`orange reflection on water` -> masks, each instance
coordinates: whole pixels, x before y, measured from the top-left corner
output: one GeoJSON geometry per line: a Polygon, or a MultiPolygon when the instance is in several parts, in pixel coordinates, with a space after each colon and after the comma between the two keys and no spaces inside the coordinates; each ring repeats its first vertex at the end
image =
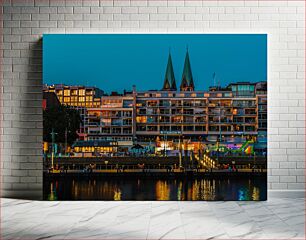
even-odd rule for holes
{"type": "Polygon", "coordinates": [[[195,200],[215,200],[216,194],[215,195],[216,187],[216,182],[215,180],[211,181],[206,179],[202,179],[201,182],[200,186],[201,188],[200,193],[201,193],[199,198],[197,199],[192,199],[195,200]]]}
{"type": "Polygon", "coordinates": [[[56,189],[54,189],[53,183],[51,183],[50,190],[50,194],[48,196],[48,200],[51,201],[56,201],[57,200],[56,189]]]}
{"type": "Polygon", "coordinates": [[[169,186],[166,181],[162,181],[160,180],[158,181],[157,181],[155,186],[156,196],[156,200],[169,200],[170,198],[170,190],[169,186]]]}
{"type": "Polygon", "coordinates": [[[184,198],[182,192],[182,182],[179,182],[179,184],[177,192],[177,199],[180,200],[184,200],[184,198]]]}
{"type": "Polygon", "coordinates": [[[253,200],[260,200],[260,192],[259,188],[258,188],[254,186],[253,188],[252,199],[253,200]]]}
{"type": "Polygon", "coordinates": [[[46,193],[46,199],[51,200],[65,199],[94,200],[98,199],[105,200],[177,200],[181,201],[192,200],[259,200],[262,198],[262,191],[260,187],[254,185],[251,181],[239,182],[230,181],[227,179],[222,180],[208,179],[194,179],[190,180],[182,179],[176,179],[166,180],[164,179],[148,181],[148,180],[138,179],[126,181],[117,181],[89,179],[79,181],[77,180],[73,180],[69,183],[67,180],[50,182],[46,193]]]}
{"type": "Polygon", "coordinates": [[[121,199],[121,194],[122,194],[120,189],[118,188],[119,189],[115,189],[114,192],[114,200],[116,201],[120,201],[121,199]]]}
{"type": "Polygon", "coordinates": [[[205,180],[201,179],[203,180],[194,180],[193,184],[190,186],[189,184],[186,189],[186,183],[183,184],[183,181],[180,181],[177,188],[177,200],[215,200],[215,196],[216,196],[215,192],[216,188],[216,184],[215,180],[211,181],[209,180],[205,180]]]}

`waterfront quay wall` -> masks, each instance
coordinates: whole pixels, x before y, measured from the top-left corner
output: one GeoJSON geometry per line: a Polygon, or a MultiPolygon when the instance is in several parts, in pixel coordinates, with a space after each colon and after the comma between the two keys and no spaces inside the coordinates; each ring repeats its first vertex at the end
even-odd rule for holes
{"type": "MultiPolygon", "coordinates": [[[[102,169],[106,168],[111,169],[115,168],[118,166],[120,167],[125,166],[129,168],[138,168],[138,164],[144,164],[145,167],[150,168],[165,168],[168,166],[179,166],[179,157],[177,156],[159,157],[161,156],[140,156],[142,157],[128,156],[120,157],[114,156],[116,157],[54,157],[54,165],[63,166],[67,166],[72,167],[77,169],[81,169],[85,166],[91,164],[95,164],[97,169],[102,169]]],[[[229,157],[219,157],[219,164],[230,164],[234,163],[237,165],[243,165],[254,164],[264,166],[268,163],[266,157],[260,156],[253,157],[239,156],[233,156],[229,157]]],[[[191,164],[191,159],[183,157],[182,160],[182,165],[191,164]]],[[[47,157],[47,162],[50,166],[51,159],[47,157]]]]}
{"type": "Polygon", "coordinates": [[[243,178],[258,177],[263,178],[267,178],[267,171],[255,171],[257,172],[247,171],[204,171],[199,172],[193,171],[170,172],[164,171],[153,171],[155,172],[148,171],[144,171],[135,172],[131,171],[119,172],[114,171],[110,172],[111,171],[105,172],[93,172],[87,173],[80,171],[76,171],[72,172],[64,173],[66,172],[56,173],[50,173],[44,172],[45,179],[50,179],[50,180],[54,179],[67,178],[82,178],[80,179],[89,178],[103,178],[119,179],[126,178],[135,178],[140,179],[138,178],[159,179],[209,179],[238,178],[238,179],[243,178]]]}
{"type": "MultiPolygon", "coordinates": [[[[138,166],[138,164],[143,164],[147,166],[163,167],[171,165],[171,166],[179,164],[179,157],[175,156],[164,157],[154,156],[141,157],[127,156],[122,157],[58,157],[54,158],[54,164],[60,166],[64,165],[66,166],[70,166],[74,165],[77,168],[84,165],[95,164],[99,169],[99,167],[103,168],[107,167],[109,168],[113,168],[117,166],[138,166]]],[[[47,161],[49,164],[52,160],[48,157],[47,161]]]]}

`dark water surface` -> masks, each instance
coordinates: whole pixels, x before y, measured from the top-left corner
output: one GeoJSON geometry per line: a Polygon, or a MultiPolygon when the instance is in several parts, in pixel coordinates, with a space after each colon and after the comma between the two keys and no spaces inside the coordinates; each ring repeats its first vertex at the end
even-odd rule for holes
{"type": "Polygon", "coordinates": [[[252,177],[234,178],[230,177],[220,178],[175,179],[139,178],[88,178],[68,177],[53,179],[44,178],[44,199],[47,200],[170,200],[174,201],[178,200],[182,201],[191,200],[267,200],[267,178],[258,176],[252,177]]]}

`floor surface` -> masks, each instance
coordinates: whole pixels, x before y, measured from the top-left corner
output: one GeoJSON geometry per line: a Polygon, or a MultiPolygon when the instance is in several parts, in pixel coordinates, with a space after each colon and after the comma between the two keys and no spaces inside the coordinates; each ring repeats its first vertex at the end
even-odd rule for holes
{"type": "Polygon", "coordinates": [[[294,199],[290,198],[277,199],[273,198],[265,202],[147,202],[138,202],[126,201],[116,202],[90,201],[76,202],[68,201],[57,202],[18,200],[1,198],[1,226],[3,239],[134,239],[274,239],[305,239],[305,198],[294,199]]]}

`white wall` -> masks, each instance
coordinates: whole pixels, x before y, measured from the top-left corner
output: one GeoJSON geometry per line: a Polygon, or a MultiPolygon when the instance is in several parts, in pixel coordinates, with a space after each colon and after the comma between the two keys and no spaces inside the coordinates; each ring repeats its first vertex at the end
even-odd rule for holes
{"type": "Polygon", "coordinates": [[[126,0],[122,1],[112,0],[61,1],[53,0],[4,0],[2,9],[3,13],[3,42],[1,51],[3,55],[1,94],[1,144],[2,196],[33,195],[36,191],[41,197],[42,187],[42,160],[41,156],[42,138],[42,112],[41,108],[42,90],[42,43],[41,38],[43,33],[97,33],[120,32],[186,32],[209,33],[269,33],[269,108],[268,112],[269,142],[269,171],[268,186],[270,190],[305,190],[305,184],[305,71],[305,24],[304,20],[305,8],[304,1],[186,1],[126,0]]]}

